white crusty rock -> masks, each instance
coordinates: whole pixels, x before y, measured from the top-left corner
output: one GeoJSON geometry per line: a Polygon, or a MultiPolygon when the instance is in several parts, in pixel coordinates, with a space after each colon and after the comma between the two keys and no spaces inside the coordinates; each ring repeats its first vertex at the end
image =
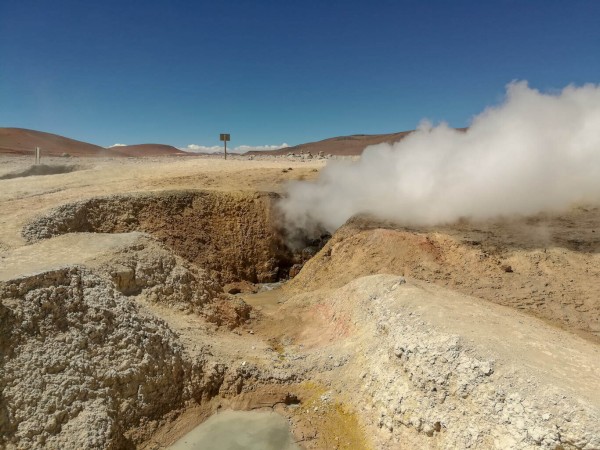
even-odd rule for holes
{"type": "Polygon", "coordinates": [[[600,381],[600,364],[594,344],[518,312],[429,285],[422,286],[391,275],[376,275],[358,279],[328,295],[326,302],[336,320],[348,320],[352,325],[349,334],[340,345],[355,352],[344,370],[343,389],[358,408],[364,424],[380,429],[372,433],[381,449],[393,447],[451,449],[459,448],[500,449],[600,449],[600,404],[597,389],[593,389],[600,381]]]}
{"type": "Polygon", "coordinates": [[[0,370],[0,385],[2,389],[0,400],[0,447],[20,449],[48,448],[53,449],[117,449],[126,446],[123,435],[124,430],[137,424],[141,417],[158,418],[184,401],[185,371],[182,349],[175,335],[162,320],[142,314],[136,304],[121,295],[106,281],[81,267],[72,266],[5,282],[0,287],[1,350],[3,358],[0,370]]]}

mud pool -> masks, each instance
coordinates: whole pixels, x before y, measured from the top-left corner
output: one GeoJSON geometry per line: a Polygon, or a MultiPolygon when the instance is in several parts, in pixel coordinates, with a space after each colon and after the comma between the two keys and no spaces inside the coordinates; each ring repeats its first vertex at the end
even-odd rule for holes
{"type": "Polygon", "coordinates": [[[291,434],[286,419],[274,412],[259,412],[225,411],[213,416],[184,436],[172,445],[168,450],[195,450],[212,448],[222,450],[299,450],[291,434]]]}

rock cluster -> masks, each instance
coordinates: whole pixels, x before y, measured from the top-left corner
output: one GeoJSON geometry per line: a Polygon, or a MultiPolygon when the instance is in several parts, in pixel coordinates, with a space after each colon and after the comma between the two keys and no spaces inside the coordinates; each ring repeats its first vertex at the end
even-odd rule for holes
{"type": "Polygon", "coordinates": [[[186,313],[194,313],[219,326],[234,328],[245,322],[249,318],[251,307],[235,296],[225,293],[217,281],[206,271],[169,252],[166,248],[150,237],[141,235],[133,244],[120,249],[106,257],[97,259],[90,264],[111,279],[118,290],[125,295],[142,295],[147,301],[164,305],[186,313]]]}
{"type": "Polygon", "coordinates": [[[219,284],[204,270],[171,253],[163,246],[149,236],[141,236],[131,245],[121,248],[107,256],[96,259],[92,264],[105,274],[114,282],[116,288],[124,295],[137,295],[143,292],[145,298],[152,302],[159,302],[185,312],[201,314],[206,306],[220,296],[223,292],[219,284]]]}

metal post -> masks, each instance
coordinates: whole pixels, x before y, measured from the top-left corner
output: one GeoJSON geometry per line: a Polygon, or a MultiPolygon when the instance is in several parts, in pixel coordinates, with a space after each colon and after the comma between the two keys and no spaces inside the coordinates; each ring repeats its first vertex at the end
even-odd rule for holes
{"type": "Polygon", "coordinates": [[[230,139],[230,134],[225,133],[221,133],[220,136],[220,140],[224,142],[224,158],[226,161],[227,157],[227,143],[230,139]]]}

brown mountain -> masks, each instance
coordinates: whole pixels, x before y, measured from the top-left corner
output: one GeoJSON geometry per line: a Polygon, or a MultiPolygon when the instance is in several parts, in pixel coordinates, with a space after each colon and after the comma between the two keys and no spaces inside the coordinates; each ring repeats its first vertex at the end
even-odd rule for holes
{"type": "Polygon", "coordinates": [[[73,156],[120,156],[111,150],[92,144],[49,133],[32,130],[17,128],[0,128],[0,154],[25,155],[33,155],[36,147],[42,148],[42,158],[45,156],[60,156],[67,153],[73,156]]]}
{"type": "Polygon", "coordinates": [[[405,131],[403,132],[375,135],[366,135],[362,134],[346,136],[336,137],[314,142],[307,143],[272,151],[253,151],[246,153],[249,155],[269,154],[274,155],[284,155],[290,153],[310,152],[315,155],[322,151],[326,154],[337,155],[360,155],[367,146],[382,143],[392,143],[401,139],[413,131],[405,131]]]}
{"type": "Polygon", "coordinates": [[[126,157],[184,155],[190,155],[169,145],[155,144],[145,144],[113,147],[107,148],[50,133],[20,128],[0,128],[0,154],[15,155],[34,155],[35,147],[40,147],[42,152],[42,158],[46,156],[60,156],[64,154],[83,157],[126,157]]]}
{"type": "MultiPolygon", "coordinates": [[[[361,134],[346,136],[336,137],[314,142],[307,143],[272,151],[251,151],[246,153],[246,155],[285,155],[291,152],[297,154],[302,151],[317,155],[321,150],[324,154],[339,155],[360,155],[367,146],[383,143],[393,143],[399,141],[412,132],[413,130],[387,134],[369,135],[361,134]]],[[[458,131],[466,131],[464,127],[458,131]]]]}

